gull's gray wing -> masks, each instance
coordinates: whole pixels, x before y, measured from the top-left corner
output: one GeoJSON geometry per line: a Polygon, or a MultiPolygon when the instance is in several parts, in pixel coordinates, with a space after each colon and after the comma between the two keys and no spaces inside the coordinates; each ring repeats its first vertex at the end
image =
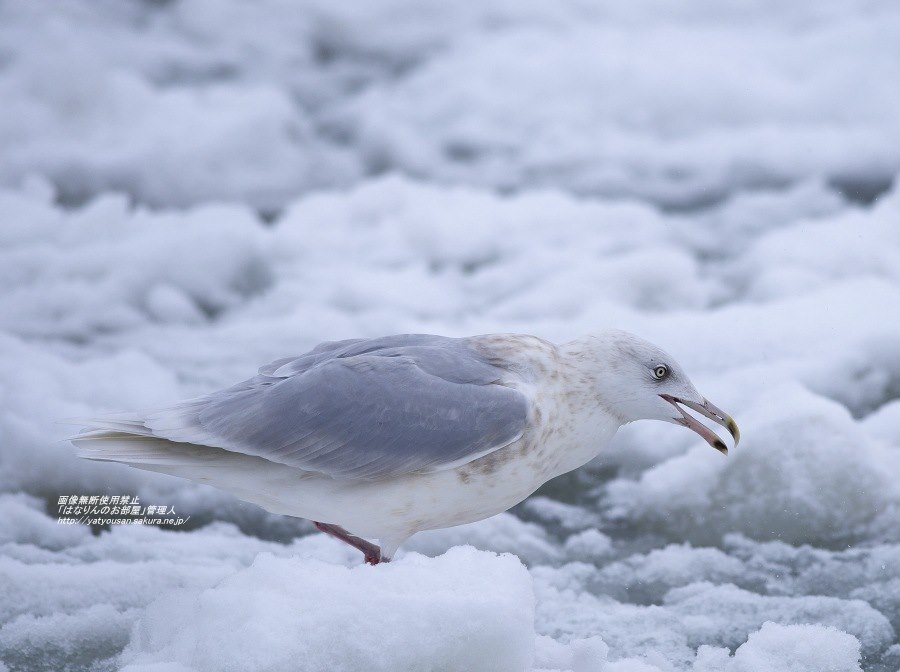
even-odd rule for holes
{"type": "Polygon", "coordinates": [[[258,375],[233,387],[145,417],[143,423],[153,435],[173,440],[207,445],[256,456],[339,479],[378,479],[422,470],[434,471],[465,463],[517,440],[525,430],[529,404],[524,394],[500,383],[511,375],[495,361],[489,362],[463,339],[424,335],[402,335],[373,339],[359,339],[323,344],[299,357],[279,360],[261,368],[258,375]]]}

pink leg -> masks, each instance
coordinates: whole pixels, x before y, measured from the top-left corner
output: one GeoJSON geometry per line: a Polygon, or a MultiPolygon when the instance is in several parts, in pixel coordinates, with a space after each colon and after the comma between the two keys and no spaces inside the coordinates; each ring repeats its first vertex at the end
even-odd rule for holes
{"type": "Polygon", "coordinates": [[[341,527],[336,525],[317,522],[313,521],[316,528],[322,532],[341,540],[364,553],[366,563],[374,565],[389,561],[387,558],[383,558],[380,547],[359,537],[352,535],[341,527]]]}

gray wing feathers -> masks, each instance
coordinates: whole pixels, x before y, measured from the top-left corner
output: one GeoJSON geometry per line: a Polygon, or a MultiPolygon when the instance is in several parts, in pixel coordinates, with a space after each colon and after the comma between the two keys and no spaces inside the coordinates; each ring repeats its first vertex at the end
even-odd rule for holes
{"type": "Polygon", "coordinates": [[[286,377],[303,372],[318,363],[332,357],[336,354],[347,350],[353,345],[366,340],[367,339],[350,339],[339,341],[322,343],[306,354],[299,356],[282,358],[259,368],[258,373],[262,375],[273,377],[286,377]]]}
{"type": "Polygon", "coordinates": [[[231,388],[143,418],[155,437],[219,447],[343,479],[377,479],[422,470],[436,470],[471,460],[514,441],[524,433],[529,403],[522,393],[499,383],[506,371],[490,363],[460,340],[427,335],[403,335],[326,343],[299,357],[279,360],[260,369],[260,374],[231,388]]]}

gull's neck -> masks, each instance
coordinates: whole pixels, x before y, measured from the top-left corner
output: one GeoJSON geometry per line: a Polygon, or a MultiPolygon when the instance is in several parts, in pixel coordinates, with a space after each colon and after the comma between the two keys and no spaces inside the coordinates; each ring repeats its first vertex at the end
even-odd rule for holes
{"type": "Polygon", "coordinates": [[[595,337],[587,336],[558,346],[558,362],[560,374],[554,396],[558,424],[560,429],[553,438],[559,461],[553,471],[557,474],[565,473],[581,466],[596,457],[607,445],[624,421],[620,416],[602,402],[602,370],[598,368],[595,337]]]}
{"type": "Polygon", "coordinates": [[[616,330],[610,330],[594,335],[586,335],[560,345],[559,350],[562,359],[569,371],[569,384],[579,392],[585,405],[603,409],[616,418],[620,425],[626,424],[632,420],[621,413],[617,403],[615,388],[615,356],[625,340],[631,338],[630,334],[616,330]]]}

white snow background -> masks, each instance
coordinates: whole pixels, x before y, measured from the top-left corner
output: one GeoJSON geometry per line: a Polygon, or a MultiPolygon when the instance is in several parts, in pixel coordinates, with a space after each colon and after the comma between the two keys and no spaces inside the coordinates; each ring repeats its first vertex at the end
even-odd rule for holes
{"type": "Polygon", "coordinates": [[[900,6],[893,0],[635,2],[374,0],[341,4],[323,0],[72,0],[0,3],[0,667],[1,671],[554,670],[621,672],[894,672],[900,668],[900,123],[900,6]],[[321,340],[413,331],[457,335],[517,330],[561,341],[608,325],[632,330],[673,352],[704,393],[738,419],[745,440],[725,459],[681,427],[649,422],[628,426],[593,464],[551,483],[514,511],[471,526],[418,535],[389,566],[362,566],[360,555],[300,521],[274,516],[204,486],[75,458],[63,418],[160,405],[237,382],[271,359],[303,352],[321,340]],[[172,505],[192,518],[186,530],[117,526],[104,530],[56,524],[58,495],[139,495],[144,503],[172,505]]]}

